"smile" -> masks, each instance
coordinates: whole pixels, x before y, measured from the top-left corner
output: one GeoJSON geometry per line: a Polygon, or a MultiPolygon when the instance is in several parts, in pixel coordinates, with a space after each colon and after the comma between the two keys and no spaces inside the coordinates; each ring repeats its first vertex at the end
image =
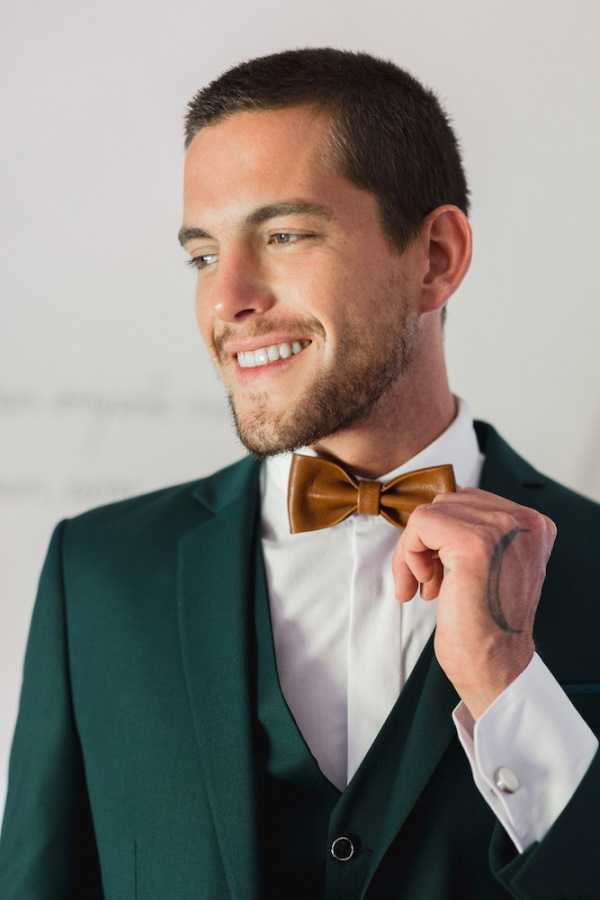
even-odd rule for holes
{"type": "Polygon", "coordinates": [[[235,355],[241,368],[252,368],[264,366],[282,359],[286,359],[293,355],[297,355],[312,342],[308,340],[302,340],[289,343],[285,342],[279,344],[275,344],[259,348],[253,351],[240,352],[235,355]]]}

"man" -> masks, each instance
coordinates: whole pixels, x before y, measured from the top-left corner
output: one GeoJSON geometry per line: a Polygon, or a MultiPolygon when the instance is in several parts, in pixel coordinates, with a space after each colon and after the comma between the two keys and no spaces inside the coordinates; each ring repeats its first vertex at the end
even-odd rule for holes
{"type": "Polygon", "coordinates": [[[471,257],[468,192],[455,136],[435,96],[397,66],[364,54],[321,48],[277,53],[236,66],[196,95],[187,113],[183,225],[179,237],[197,271],[197,323],[227,391],[237,431],[250,455],[210,477],[108,505],[59,523],[50,541],[30,630],[0,850],[0,894],[7,900],[102,897],[177,900],[290,898],[444,900],[593,898],[600,890],[594,816],[600,785],[600,671],[595,638],[600,619],[594,603],[599,569],[591,550],[600,521],[600,506],[537,472],[449,389],[443,351],[444,307],[468,270],[471,257]]]}

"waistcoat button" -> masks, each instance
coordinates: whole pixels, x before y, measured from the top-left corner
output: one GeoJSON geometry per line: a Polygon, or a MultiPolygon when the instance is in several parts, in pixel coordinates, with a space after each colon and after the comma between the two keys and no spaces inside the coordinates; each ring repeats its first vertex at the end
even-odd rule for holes
{"type": "Polygon", "coordinates": [[[333,840],[330,850],[332,856],[337,860],[341,862],[346,862],[351,860],[357,854],[359,847],[358,839],[354,836],[346,835],[342,835],[333,840]]]}

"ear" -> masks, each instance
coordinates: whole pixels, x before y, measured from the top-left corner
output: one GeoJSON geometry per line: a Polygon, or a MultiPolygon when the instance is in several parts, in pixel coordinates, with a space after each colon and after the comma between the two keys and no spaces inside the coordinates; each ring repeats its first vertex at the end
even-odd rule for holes
{"type": "Polygon", "coordinates": [[[472,233],[469,220],[456,205],[447,204],[438,207],[426,216],[421,229],[420,239],[424,255],[424,264],[421,285],[421,312],[429,312],[441,308],[459,286],[469,267],[472,256],[472,233]]]}

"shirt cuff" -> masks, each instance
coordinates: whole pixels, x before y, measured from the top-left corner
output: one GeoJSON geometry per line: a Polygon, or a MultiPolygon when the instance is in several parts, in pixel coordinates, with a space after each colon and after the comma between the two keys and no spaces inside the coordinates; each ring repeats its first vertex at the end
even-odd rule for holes
{"type": "Polygon", "coordinates": [[[571,798],[592,761],[599,744],[598,739],[535,651],[529,664],[493,702],[478,720],[474,721],[466,705],[461,701],[452,712],[459,739],[469,760],[476,785],[484,798],[496,815],[520,853],[535,841],[541,841],[571,798]]]}

